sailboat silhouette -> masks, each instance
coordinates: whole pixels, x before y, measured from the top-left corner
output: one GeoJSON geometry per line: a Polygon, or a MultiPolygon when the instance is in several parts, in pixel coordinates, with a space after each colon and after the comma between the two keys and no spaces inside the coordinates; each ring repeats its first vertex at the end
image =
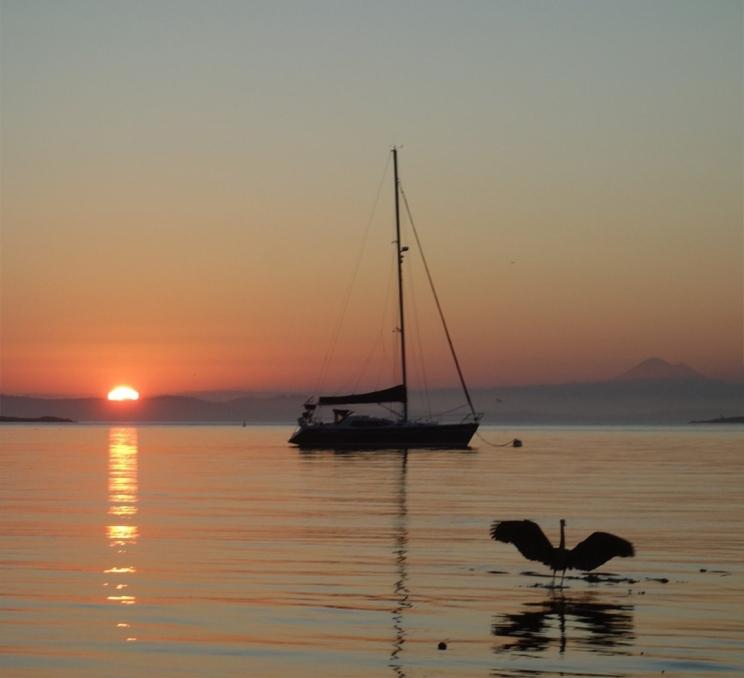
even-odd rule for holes
{"type": "Polygon", "coordinates": [[[400,198],[402,194],[398,173],[398,148],[392,148],[394,174],[395,224],[395,239],[397,270],[398,328],[400,357],[401,383],[384,389],[362,393],[339,395],[327,395],[306,401],[303,413],[298,420],[298,428],[288,441],[302,448],[360,449],[365,448],[465,448],[478,428],[480,415],[475,411],[450,334],[417,233],[411,222],[450,351],[470,413],[461,421],[454,423],[442,423],[438,421],[418,421],[410,418],[408,409],[409,393],[408,384],[406,330],[403,287],[403,270],[404,254],[410,248],[402,245],[400,222],[400,198]],[[357,404],[398,403],[402,409],[396,419],[356,414],[346,406],[357,404]],[[343,406],[333,408],[333,421],[322,421],[319,411],[324,406],[343,406]]]}

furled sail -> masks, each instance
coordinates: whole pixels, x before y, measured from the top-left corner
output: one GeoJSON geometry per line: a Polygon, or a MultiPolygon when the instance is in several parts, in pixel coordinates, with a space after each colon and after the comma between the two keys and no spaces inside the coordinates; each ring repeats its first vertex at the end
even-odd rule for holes
{"type": "Polygon", "coordinates": [[[321,396],[318,400],[318,405],[358,404],[367,403],[399,402],[403,403],[407,402],[407,390],[405,385],[401,384],[393,387],[381,390],[364,393],[339,396],[321,396]]]}

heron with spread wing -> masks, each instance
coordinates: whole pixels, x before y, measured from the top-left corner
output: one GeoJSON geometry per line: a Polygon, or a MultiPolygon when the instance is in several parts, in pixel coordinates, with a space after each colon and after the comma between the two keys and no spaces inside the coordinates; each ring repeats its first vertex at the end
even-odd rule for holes
{"type": "Polygon", "coordinates": [[[633,557],[635,553],[632,543],[618,536],[604,532],[595,532],[570,550],[565,548],[565,520],[560,519],[560,543],[557,548],[553,546],[541,529],[535,522],[528,520],[504,521],[493,521],[490,530],[491,538],[497,541],[514,544],[525,558],[546,564],[553,572],[553,581],[557,571],[562,570],[560,587],[562,587],[566,569],[575,569],[587,571],[597,568],[614,557],[633,557]]]}

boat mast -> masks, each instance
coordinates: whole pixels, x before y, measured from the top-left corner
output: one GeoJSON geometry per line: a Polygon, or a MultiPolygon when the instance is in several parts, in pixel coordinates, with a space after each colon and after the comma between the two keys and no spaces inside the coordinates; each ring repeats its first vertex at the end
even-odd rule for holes
{"type": "Polygon", "coordinates": [[[397,273],[398,289],[399,323],[400,343],[401,365],[401,375],[406,397],[403,403],[403,409],[402,418],[404,422],[408,420],[407,383],[407,375],[405,329],[403,283],[402,269],[403,261],[403,254],[408,248],[401,247],[400,226],[399,189],[397,146],[392,148],[394,171],[395,222],[396,230],[396,239],[397,273]]]}

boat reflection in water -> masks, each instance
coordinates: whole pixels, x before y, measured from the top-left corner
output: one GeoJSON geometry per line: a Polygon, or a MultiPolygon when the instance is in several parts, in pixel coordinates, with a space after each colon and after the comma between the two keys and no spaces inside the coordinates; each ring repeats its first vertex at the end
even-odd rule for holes
{"type": "Polygon", "coordinates": [[[413,607],[409,588],[408,555],[409,540],[407,494],[407,474],[409,453],[408,449],[389,449],[376,451],[332,449],[319,450],[303,449],[301,453],[304,459],[310,460],[332,455],[338,459],[365,461],[372,453],[378,460],[382,454],[394,460],[399,456],[394,503],[391,551],[395,566],[395,580],[392,585],[390,616],[392,624],[391,647],[387,665],[398,678],[405,678],[406,672],[404,656],[407,634],[405,623],[405,612],[413,607]]]}
{"type": "Polygon", "coordinates": [[[397,579],[394,585],[394,605],[392,611],[392,618],[394,635],[393,642],[393,649],[390,655],[389,666],[399,678],[403,678],[405,673],[401,658],[406,638],[404,623],[404,612],[413,606],[409,599],[407,562],[408,556],[408,543],[406,481],[408,450],[401,450],[401,466],[398,490],[397,513],[395,517],[393,553],[396,564],[397,579]]]}
{"type": "MultiPolygon", "coordinates": [[[[103,572],[108,576],[103,585],[107,590],[106,600],[110,603],[125,606],[136,605],[136,597],[130,589],[132,576],[136,571],[133,562],[133,548],[138,542],[138,528],[136,523],[138,496],[137,461],[138,449],[136,428],[118,427],[109,430],[108,485],[108,509],[109,523],[106,527],[106,534],[113,564],[103,572]]],[[[125,642],[136,641],[129,623],[123,614],[122,619],[117,622],[117,627],[123,630],[125,642]]]]}
{"type": "Polygon", "coordinates": [[[492,634],[501,640],[501,644],[494,647],[496,653],[509,652],[531,653],[545,651],[557,644],[560,653],[564,653],[569,642],[589,651],[608,655],[629,654],[634,637],[633,626],[633,605],[601,602],[592,594],[584,594],[579,597],[558,594],[537,603],[525,603],[522,612],[500,615],[492,625],[492,634]]]}

